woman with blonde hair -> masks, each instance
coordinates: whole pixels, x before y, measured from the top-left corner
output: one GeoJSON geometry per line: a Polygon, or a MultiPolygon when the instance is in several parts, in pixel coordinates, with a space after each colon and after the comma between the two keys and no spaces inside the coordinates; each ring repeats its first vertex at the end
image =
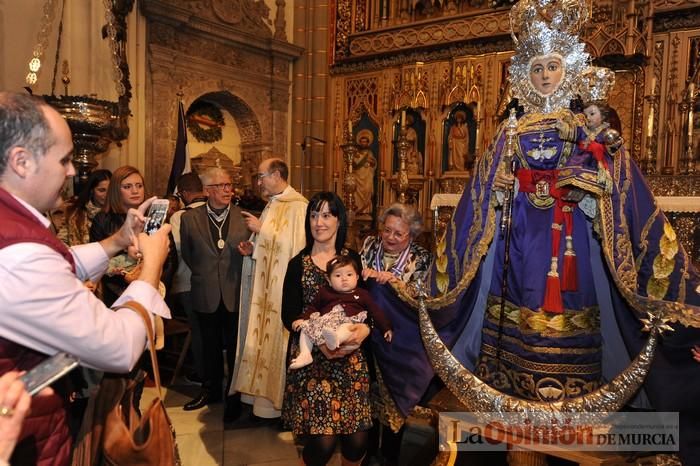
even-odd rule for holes
{"type": "MultiPolygon", "coordinates": [[[[99,241],[110,236],[121,227],[124,222],[129,208],[135,208],[145,201],[145,190],[143,177],[137,168],[130,166],[123,166],[116,169],[113,174],[102,210],[94,217],[90,230],[90,241],[99,241]]],[[[103,291],[103,300],[109,307],[128,285],[125,275],[128,271],[133,270],[137,262],[136,255],[125,252],[116,256],[110,260],[110,265],[106,274],[102,279],[103,291]]]]}
{"type": "MultiPolygon", "coordinates": [[[[124,222],[128,210],[139,206],[145,199],[145,186],[143,177],[139,170],[132,166],[121,166],[114,171],[108,190],[103,210],[94,217],[90,230],[90,241],[99,241],[110,236],[120,228],[124,222]]],[[[131,249],[112,258],[106,275],[102,278],[103,290],[103,300],[109,307],[126,288],[135,269],[138,259],[135,254],[131,249]]],[[[161,280],[167,287],[177,265],[177,256],[175,248],[171,245],[170,252],[164,266],[163,274],[161,280]]]]}

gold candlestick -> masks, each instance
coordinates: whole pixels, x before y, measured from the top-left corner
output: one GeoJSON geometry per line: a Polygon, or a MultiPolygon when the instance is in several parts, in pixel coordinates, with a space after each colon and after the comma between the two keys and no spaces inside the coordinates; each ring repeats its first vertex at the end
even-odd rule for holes
{"type": "Polygon", "coordinates": [[[654,174],[656,171],[656,159],[655,155],[657,151],[657,138],[653,138],[653,134],[655,119],[655,110],[658,103],[658,96],[656,93],[656,81],[655,77],[652,81],[651,91],[650,95],[645,96],[645,100],[649,103],[649,112],[647,120],[646,135],[646,153],[641,165],[643,173],[648,174],[654,174]]]}
{"type": "Polygon", "coordinates": [[[345,143],[340,145],[343,152],[344,166],[343,186],[344,200],[346,206],[348,219],[348,226],[352,226],[355,216],[355,211],[356,207],[355,202],[354,195],[357,189],[357,185],[356,178],[353,172],[353,161],[358,150],[358,147],[352,139],[352,127],[350,122],[348,122],[348,131],[345,132],[345,143]]]}
{"type": "Polygon", "coordinates": [[[412,145],[412,144],[407,137],[407,130],[405,124],[401,126],[398,142],[397,140],[397,146],[399,150],[399,162],[398,181],[395,185],[395,188],[398,195],[398,201],[401,203],[407,203],[408,199],[407,192],[409,187],[408,174],[406,167],[408,157],[408,153],[412,145]]]}
{"type": "Polygon", "coordinates": [[[691,82],[688,87],[688,91],[686,95],[686,99],[681,103],[681,109],[685,114],[687,111],[687,137],[684,156],[681,160],[681,164],[680,168],[683,173],[688,174],[695,174],[695,158],[693,141],[694,131],[694,113],[695,91],[694,83],[691,82]]]}

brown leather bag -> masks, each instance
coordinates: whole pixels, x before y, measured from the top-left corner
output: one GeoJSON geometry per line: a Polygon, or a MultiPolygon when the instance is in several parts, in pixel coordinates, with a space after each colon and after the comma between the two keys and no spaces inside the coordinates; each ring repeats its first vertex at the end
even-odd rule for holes
{"type": "Polygon", "coordinates": [[[175,439],[175,433],[162,400],[161,385],[152,327],[148,312],[138,303],[129,301],[116,309],[127,308],[141,315],[146,326],[155,384],[159,395],[139,418],[132,404],[133,392],[137,382],[126,377],[114,377],[106,376],[101,383],[98,392],[90,398],[73,456],[73,466],[115,465],[142,466],[152,465],[156,466],[181,465],[175,439]]]}

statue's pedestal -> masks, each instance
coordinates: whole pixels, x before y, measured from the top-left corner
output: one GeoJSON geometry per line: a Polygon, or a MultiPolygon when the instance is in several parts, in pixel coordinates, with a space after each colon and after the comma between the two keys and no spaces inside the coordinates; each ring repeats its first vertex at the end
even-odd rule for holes
{"type": "MultiPolygon", "coordinates": [[[[618,452],[592,451],[576,451],[563,447],[555,449],[549,447],[545,453],[540,452],[537,444],[510,433],[497,430],[478,429],[483,433],[493,442],[493,451],[502,446],[508,449],[507,454],[508,466],[546,466],[548,456],[564,459],[583,466],[630,466],[629,456],[618,452]]],[[[433,426],[439,433],[439,413],[456,413],[469,411],[448,389],[443,389],[427,405],[432,411],[433,426]]],[[[469,451],[460,451],[457,443],[457,451],[444,450],[439,452],[431,466],[455,464],[456,456],[461,454],[469,455],[469,451]]],[[[460,423],[461,432],[470,432],[470,426],[460,423]]]]}

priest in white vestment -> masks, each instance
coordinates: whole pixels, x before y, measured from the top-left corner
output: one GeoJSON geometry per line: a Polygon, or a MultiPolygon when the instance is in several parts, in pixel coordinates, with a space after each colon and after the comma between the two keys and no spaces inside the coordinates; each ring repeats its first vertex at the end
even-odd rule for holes
{"type": "Polygon", "coordinates": [[[282,159],[266,159],[260,164],[257,179],[261,194],[270,200],[259,218],[244,212],[246,224],[253,234],[250,241],[241,243],[238,250],[245,255],[241,288],[241,303],[238,342],[239,353],[235,367],[231,392],[241,392],[243,401],[253,404],[253,414],[263,418],[275,418],[280,416],[285,380],[288,333],[281,321],[282,288],[288,262],[305,247],[305,215],[308,202],[304,197],[288,184],[288,167],[282,159]]]}

